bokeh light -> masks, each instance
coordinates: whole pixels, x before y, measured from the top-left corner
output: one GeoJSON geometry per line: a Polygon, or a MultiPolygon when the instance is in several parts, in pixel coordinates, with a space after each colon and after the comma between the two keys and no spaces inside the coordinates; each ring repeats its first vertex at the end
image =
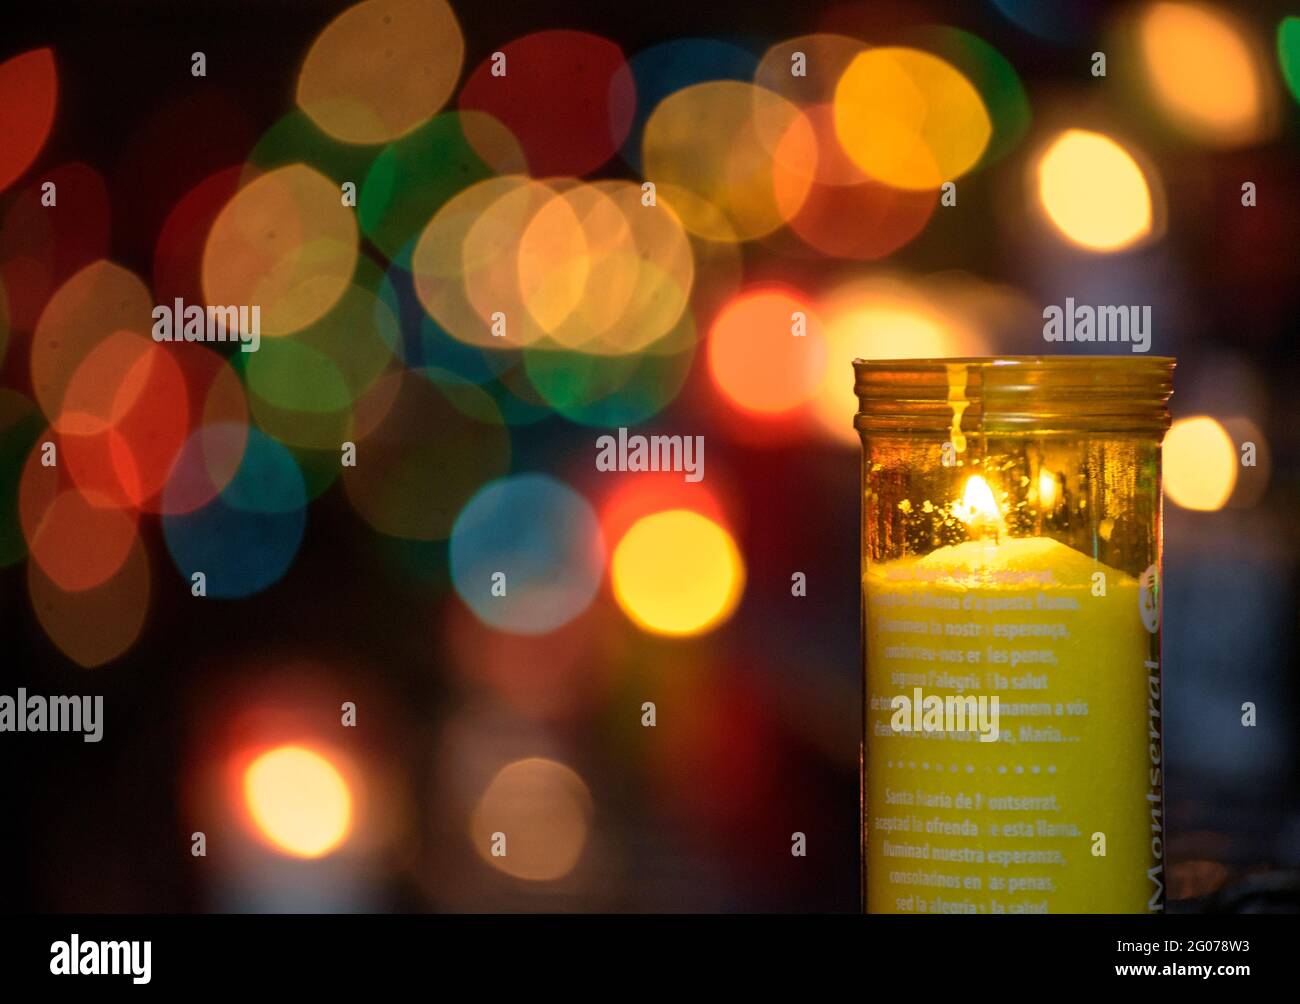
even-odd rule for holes
{"type": "MultiPolygon", "coordinates": [[[[536,212],[555,197],[554,189],[519,174],[477,182],[447,201],[423,229],[411,256],[411,270],[418,298],[431,318],[448,333],[466,343],[492,349],[515,348],[535,342],[546,334],[523,304],[519,281],[519,250],[523,233],[536,212]]],[[[575,219],[567,218],[561,210],[560,222],[566,224],[570,237],[580,229],[575,219]]]]}
{"type": "MultiPolygon", "coordinates": [[[[549,30],[534,33],[506,44],[482,62],[466,80],[459,97],[460,110],[484,112],[505,126],[520,142],[531,171],[538,177],[588,174],[610,159],[628,135],[635,108],[635,84],[622,50],[614,43],[591,33],[567,30],[549,30]]],[[[475,121],[466,119],[466,133],[476,143],[475,121]]]]}
{"type": "Polygon", "coordinates": [[[938,203],[939,190],[908,191],[879,182],[867,176],[845,153],[835,132],[833,105],[825,103],[808,106],[804,112],[815,134],[817,146],[817,175],[806,189],[804,179],[785,171],[777,176],[778,198],[782,205],[802,200],[789,222],[789,228],[813,249],[828,256],[873,261],[890,254],[917,236],[929,221],[938,203]],[[792,182],[797,187],[788,195],[784,187],[792,182]]]}
{"type": "Polygon", "coordinates": [[[208,232],[223,207],[233,198],[239,187],[243,165],[232,165],[209,176],[178,199],[160,227],[154,250],[153,265],[153,289],[159,303],[171,305],[177,297],[188,303],[204,303],[202,283],[202,258],[208,232]]]}
{"type": "Polygon", "coordinates": [[[585,610],[593,599],[604,574],[605,544],[595,513],[585,498],[549,475],[519,474],[493,481],[474,496],[457,518],[450,538],[450,568],[455,591],[482,621],[501,630],[521,634],[540,634],[555,630],[585,610]]]}
{"type": "Polygon", "coordinates": [[[447,372],[440,380],[427,371],[390,371],[381,376],[355,406],[357,465],[342,468],[346,497],[360,517],[374,529],[389,536],[412,540],[445,541],[462,507],[485,484],[507,472],[511,453],[509,433],[499,408],[484,390],[447,372]]]}
{"type": "Polygon", "coordinates": [[[247,768],[244,775],[244,796],[247,810],[260,835],[278,851],[298,858],[321,858],[335,851],[347,838],[352,827],[353,795],[344,777],[331,761],[319,753],[301,746],[287,745],[270,750],[257,757],[247,768]]]}
{"type": "Polygon", "coordinates": [[[19,488],[25,468],[25,462],[32,452],[33,445],[46,426],[43,418],[33,402],[24,395],[9,388],[0,388],[0,568],[6,567],[23,559],[28,553],[19,513],[19,488]]]}
{"type": "MultiPolygon", "coordinates": [[[[853,60],[868,48],[866,43],[857,38],[835,33],[813,33],[784,40],[768,48],[754,72],[754,83],[804,107],[832,102],[841,77],[853,60]]],[[[827,180],[819,165],[819,178],[827,180]]]]}
{"type": "Polygon", "coordinates": [[[345,142],[361,144],[387,143],[404,135],[433,116],[446,103],[460,75],[465,45],[452,8],[443,0],[365,0],[341,12],[314,40],[298,77],[296,104],[326,133],[345,142]]]}
{"type": "MultiPolygon", "coordinates": [[[[236,473],[213,499],[190,512],[164,498],[163,528],[166,544],[178,571],[193,590],[197,581],[203,581],[207,597],[238,598],[253,595],[273,585],[286,573],[296,554],[304,532],[306,495],[303,474],[286,447],[257,430],[228,425],[207,428],[205,437],[192,439],[186,450],[204,449],[214,438],[244,444],[236,473]]],[[[180,460],[183,470],[207,464],[207,460],[180,460]]],[[[165,493],[180,490],[169,485],[165,493]]]]}
{"type": "Polygon", "coordinates": [[[1293,97],[1300,103],[1300,16],[1287,16],[1280,21],[1277,28],[1276,46],[1279,63],[1285,81],[1293,97]]]}
{"type": "Polygon", "coordinates": [[[408,135],[385,147],[372,163],[359,187],[357,210],[361,230],[389,259],[400,260],[433,214],[452,196],[475,182],[494,175],[522,173],[528,169],[521,145],[506,127],[485,113],[475,111],[444,112],[408,135]]]}
{"type": "Polygon", "coordinates": [[[137,536],[120,569],[100,584],[84,590],[67,591],[46,574],[38,562],[28,562],[27,586],[33,610],[46,634],[66,656],[82,667],[95,669],[125,653],[143,632],[149,608],[152,575],[149,558],[142,540],[137,536]]]}
{"type": "Polygon", "coordinates": [[[713,381],[727,398],[746,411],[767,414],[786,412],[804,403],[815,393],[825,376],[826,346],[817,312],[806,298],[790,290],[761,288],[738,295],[715,319],[708,341],[709,365],[713,381]]]}
{"type": "MultiPolygon", "coordinates": [[[[337,451],[342,443],[355,440],[354,405],[390,366],[393,345],[398,341],[397,322],[390,308],[364,284],[352,283],[325,317],[286,337],[264,340],[257,352],[238,355],[247,382],[250,409],[260,428],[289,446],[337,451]]],[[[370,267],[369,284],[379,283],[378,268],[370,267]]]]}
{"type": "MultiPolygon", "coordinates": [[[[454,374],[460,378],[480,386],[491,382],[505,369],[517,362],[518,352],[503,350],[494,351],[465,342],[453,336],[428,314],[418,296],[414,278],[408,267],[394,262],[386,272],[377,291],[380,301],[388,307],[397,324],[391,349],[395,360],[414,370],[435,370],[454,374]]],[[[410,260],[412,249],[407,249],[406,258],[410,260]]]]}
{"type": "Polygon", "coordinates": [[[853,359],[906,359],[982,355],[990,348],[978,328],[936,305],[942,300],[900,279],[884,277],[841,285],[824,296],[819,305],[827,346],[827,362],[823,383],[810,401],[812,414],[823,432],[836,442],[856,447],[861,442],[851,420],[857,408],[852,368],[853,359]]]}
{"type": "Polygon", "coordinates": [[[101,495],[116,505],[157,512],[162,492],[190,430],[190,400],[185,377],[174,353],[166,347],[131,331],[118,331],[99,343],[83,360],[68,385],[61,414],[54,426],[62,437],[64,458],[72,478],[84,492],[101,495]]]}
{"type": "MultiPolygon", "coordinates": [[[[625,218],[614,202],[590,185],[579,184],[552,192],[529,216],[518,238],[517,283],[524,308],[546,335],[563,344],[580,345],[603,332],[622,312],[635,266],[626,253],[630,237],[625,218]],[[592,296],[584,296],[599,260],[614,263],[615,269],[605,276],[607,283],[599,293],[593,283],[592,296]]],[[[476,231],[472,227],[466,243],[467,254],[475,245],[476,231]]]]}
{"type": "Polygon", "coordinates": [[[249,392],[248,402],[250,415],[261,430],[290,448],[325,450],[353,440],[352,415],[346,383],[339,368],[324,354],[299,342],[285,340],[284,345],[268,339],[243,367],[249,392]]]}
{"type": "Polygon", "coordinates": [[[104,583],[118,571],[126,561],[137,538],[138,520],[135,512],[113,507],[110,500],[100,495],[84,495],[77,490],[59,487],[62,481],[55,468],[41,466],[40,459],[44,452],[39,443],[31,454],[20,488],[19,504],[25,538],[31,557],[59,588],[72,592],[89,589],[104,583]]]}
{"type": "Polygon", "coordinates": [[[121,330],[146,336],[151,329],[152,298],[144,284],[135,274],[109,261],[101,260],[87,266],[66,281],[55,293],[41,314],[32,341],[30,367],[34,394],[46,416],[54,420],[60,415],[68,385],[87,356],[108,336],[121,330]]]}
{"type": "Polygon", "coordinates": [[[569,874],[576,866],[587,843],[593,805],[587,785],[570,767],[546,758],[530,757],[507,764],[494,776],[472,810],[468,828],[470,841],[484,862],[512,877],[535,882],[555,881],[569,874]],[[500,847],[498,834],[504,836],[504,848],[500,847]],[[505,853],[493,853],[495,847],[505,853]]]}
{"type": "Polygon", "coordinates": [[[1069,129],[1059,135],[1043,153],[1037,164],[1037,193],[1041,206],[1060,233],[1074,244],[1092,251],[1111,252],[1129,248],[1153,232],[1153,204],[1151,190],[1144,172],[1132,155],[1113,139],[1099,133],[1078,129],[1069,129]]]}
{"type": "Polygon", "coordinates": [[[641,142],[646,122],[659,103],[669,96],[692,85],[714,80],[751,81],[758,58],[742,41],[700,37],[671,39],[643,49],[632,56],[628,64],[635,84],[635,110],[629,132],[619,153],[636,174],[642,173],[642,157],[641,142]]]}
{"type": "Polygon", "coordinates": [[[1231,496],[1236,482],[1239,459],[1233,441],[1221,423],[1209,416],[1202,415],[1180,419],[1174,422],[1165,438],[1163,446],[1163,490],[1170,500],[1182,508],[1201,511],[1214,511],[1222,508],[1231,496]]]}
{"type": "MultiPolygon", "coordinates": [[[[595,354],[626,354],[640,350],[673,329],[686,308],[694,278],[694,253],[681,221],[668,204],[645,204],[640,187],[631,182],[606,181],[593,184],[551,182],[552,193],[538,205],[518,237],[517,285],[528,315],[543,335],[542,342],[595,354]]],[[[471,297],[478,299],[480,315],[494,302],[509,307],[509,296],[491,293],[484,297],[471,289],[471,297]]],[[[466,260],[481,261],[489,255],[478,251],[477,231],[471,230],[465,245],[466,260]]]]}
{"type": "Polygon", "coordinates": [[[688,509],[672,509],[645,516],[632,525],[617,543],[611,561],[611,581],[616,600],[628,617],[645,631],[670,636],[689,636],[703,633],[720,625],[732,614],[744,590],[745,565],[733,538],[727,530],[706,516],[688,509]]]}
{"type": "Polygon", "coordinates": [[[982,38],[970,32],[944,25],[932,25],[915,31],[914,36],[919,47],[943,59],[957,69],[977,90],[991,119],[992,133],[979,166],[984,167],[1004,156],[1018,144],[1028,131],[1032,116],[1028,99],[1018,73],[1004,55],[982,38]]]}
{"type": "Polygon", "coordinates": [[[0,190],[4,189],[25,172],[42,148],[53,124],[57,102],[58,78],[52,49],[42,48],[20,54],[0,63],[0,190]]]}
{"type": "MultiPolygon", "coordinates": [[[[581,343],[584,350],[604,354],[625,354],[643,349],[680,327],[688,307],[695,280],[696,255],[681,218],[669,204],[645,205],[641,187],[630,182],[600,181],[593,187],[617,208],[626,227],[625,237],[617,242],[603,242],[608,249],[595,264],[588,279],[586,295],[605,300],[609,295],[605,288],[613,275],[632,267],[630,282],[618,313],[598,335],[581,343]]],[[[602,241],[589,238],[588,246],[601,247],[602,241]]],[[[614,313],[606,306],[606,316],[614,313]]]]}
{"type": "Polygon", "coordinates": [[[692,233],[715,242],[748,241],[772,232],[797,212],[816,172],[817,143],[810,123],[795,104],[764,88],[735,81],[714,81],[687,87],[663,100],[647,121],[642,144],[644,176],[655,184],[658,197],[668,202],[692,233]],[[780,198],[776,189],[778,176],[783,179],[780,198]]]}
{"type": "Polygon", "coordinates": [[[909,190],[935,189],[972,169],[984,154],[993,130],[989,114],[976,88],[953,65],[929,53],[904,47],[880,47],[863,52],[851,62],[841,78],[834,96],[835,129],[848,156],[871,177],[895,187],[909,190]]]}
{"type": "MultiPolygon", "coordinates": [[[[465,233],[461,253],[465,291],[482,330],[497,347],[550,343],[597,352],[630,352],[668,330],[684,308],[692,270],[689,247],[677,221],[666,208],[647,213],[660,223],[641,222],[634,234],[628,214],[648,211],[633,208],[638,190],[628,184],[596,186],[557,180],[545,184],[521,179],[484,208],[465,233]]],[[[429,267],[425,234],[414,260],[422,283],[429,267]]],[[[426,286],[437,304],[437,285],[426,286]]]]}
{"type": "Polygon", "coordinates": [[[693,316],[687,311],[673,330],[636,353],[615,355],[554,351],[532,346],[524,351],[524,370],[531,385],[555,412],[576,423],[594,426],[612,427],[636,425],[660,412],[677,397],[690,373],[698,341],[693,316]]]}
{"type": "Polygon", "coordinates": [[[302,110],[295,110],[283,116],[262,133],[246,156],[240,179],[242,185],[247,185],[267,172],[294,165],[305,166],[327,178],[339,186],[340,203],[344,182],[362,183],[373,163],[388,147],[373,145],[360,146],[343,142],[325,133],[302,110]]]}
{"type": "Polygon", "coordinates": [[[1239,27],[1220,12],[1203,4],[1159,2],[1151,5],[1142,15],[1139,30],[1143,59],[1155,99],[1172,121],[1180,128],[1197,139],[1221,145],[1235,145],[1260,139],[1270,110],[1260,58],[1239,27]]]}
{"type": "Polygon", "coordinates": [[[588,714],[597,713],[626,673],[617,655],[627,640],[624,624],[610,605],[593,604],[588,610],[551,632],[526,636],[498,630],[480,620],[465,605],[454,598],[445,604],[445,616],[435,623],[435,633],[449,657],[448,661],[473,695],[489,694],[513,713],[533,721],[580,723],[588,714]]]}
{"type": "Polygon", "coordinates": [[[231,368],[212,353],[198,358],[217,360],[201,423],[196,427],[178,454],[162,493],[160,511],[170,514],[189,513],[205,505],[230,483],[240,468],[248,438],[247,412],[240,383],[231,368]]]}
{"type": "Polygon", "coordinates": [[[1267,437],[1259,424],[1246,416],[1235,416],[1223,419],[1221,423],[1231,439],[1240,461],[1236,471],[1235,484],[1227,506],[1236,509],[1248,509],[1258,504],[1263,498],[1268,488],[1272,476],[1273,460],[1272,450],[1267,437]]]}
{"type": "Polygon", "coordinates": [[[274,336],[291,333],[319,319],[337,302],[351,280],[356,262],[358,233],[354,210],[344,205],[338,185],[311,168],[298,164],[275,169],[246,184],[223,208],[212,225],[204,250],[202,270],[204,294],[209,305],[259,306],[261,334],[274,336]]]}
{"type": "Polygon", "coordinates": [[[33,330],[52,290],[92,263],[102,259],[108,252],[111,210],[109,193],[101,173],[85,163],[73,162],[42,170],[27,186],[15,190],[9,198],[0,229],[0,278],[7,288],[8,316],[13,329],[27,332],[33,330]],[[51,212],[45,185],[53,185],[60,213],[51,212]]]}

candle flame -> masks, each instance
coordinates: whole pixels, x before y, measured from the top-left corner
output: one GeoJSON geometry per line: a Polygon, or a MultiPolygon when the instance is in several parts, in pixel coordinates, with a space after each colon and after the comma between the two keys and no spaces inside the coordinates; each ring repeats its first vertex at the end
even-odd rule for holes
{"type": "Polygon", "coordinates": [[[1005,525],[1002,514],[989,484],[981,475],[972,475],[966,482],[962,500],[953,506],[953,513],[971,529],[973,535],[977,537],[991,532],[996,536],[1005,532],[1005,525]]]}
{"type": "Polygon", "coordinates": [[[985,518],[1000,519],[1001,515],[992,491],[986,480],[981,475],[973,475],[966,482],[963,498],[963,507],[968,514],[965,521],[969,522],[973,518],[985,518]]]}

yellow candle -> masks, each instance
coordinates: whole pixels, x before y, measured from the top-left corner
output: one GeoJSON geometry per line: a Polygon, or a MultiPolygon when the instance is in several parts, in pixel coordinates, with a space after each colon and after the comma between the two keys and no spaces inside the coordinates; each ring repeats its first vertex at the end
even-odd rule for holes
{"type": "Polygon", "coordinates": [[[1163,895],[1159,668],[1151,659],[1151,636],[1143,617],[1144,592],[1137,579],[1047,537],[1007,538],[990,504],[988,485],[975,475],[966,490],[967,522],[988,536],[870,566],[864,578],[867,681],[865,827],[867,909],[871,912],[1145,912],[1161,908],[1163,895]],[[900,699],[957,696],[997,698],[997,740],[980,742],[978,731],[900,731],[900,699]]]}
{"type": "Polygon", "coordinates": [[[1161,549],[1160,442],[1167,431],[1174,359],[1115,357],[1004,357],[937,360],[855,360],[856,426],[863,440],[862,527],[865,714],[862,794],[864,905],[872,912],[1151,912],[1164,908],[1164,824],[1158,569],[1161,549]]]}

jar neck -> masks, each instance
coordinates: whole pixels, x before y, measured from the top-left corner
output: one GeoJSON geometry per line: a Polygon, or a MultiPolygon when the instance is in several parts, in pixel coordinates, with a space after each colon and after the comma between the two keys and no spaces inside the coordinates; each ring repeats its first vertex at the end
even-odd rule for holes
{"type": "Polygon", "coordinates": [[[1140,435],[1161,439],[1171,423],[1168,408],[1175,359],[1165,357],[1078,356],[1072,357],[1002,357],[925,360],[854,361],[855,389],[860,403],[854,426],[863,434],[961,435],[965,433],[1055,435],[1081,434],[1140,435]]]}

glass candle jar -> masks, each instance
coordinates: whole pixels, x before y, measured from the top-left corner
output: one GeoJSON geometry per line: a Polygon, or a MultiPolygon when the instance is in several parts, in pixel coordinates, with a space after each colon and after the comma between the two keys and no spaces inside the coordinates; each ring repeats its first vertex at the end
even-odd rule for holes
{"type": "Polygon", "coordinates": [[[856,361],[857,428],[863,440],[862,575],[865,704],[862,791],[863,903],[868,912],[947,913],[1151,912],[1163,909],[1165,883],[1160,649],[1161,441],[1168,425],[1174,361],[1166,357],[1090,357],[856,361]]]}

